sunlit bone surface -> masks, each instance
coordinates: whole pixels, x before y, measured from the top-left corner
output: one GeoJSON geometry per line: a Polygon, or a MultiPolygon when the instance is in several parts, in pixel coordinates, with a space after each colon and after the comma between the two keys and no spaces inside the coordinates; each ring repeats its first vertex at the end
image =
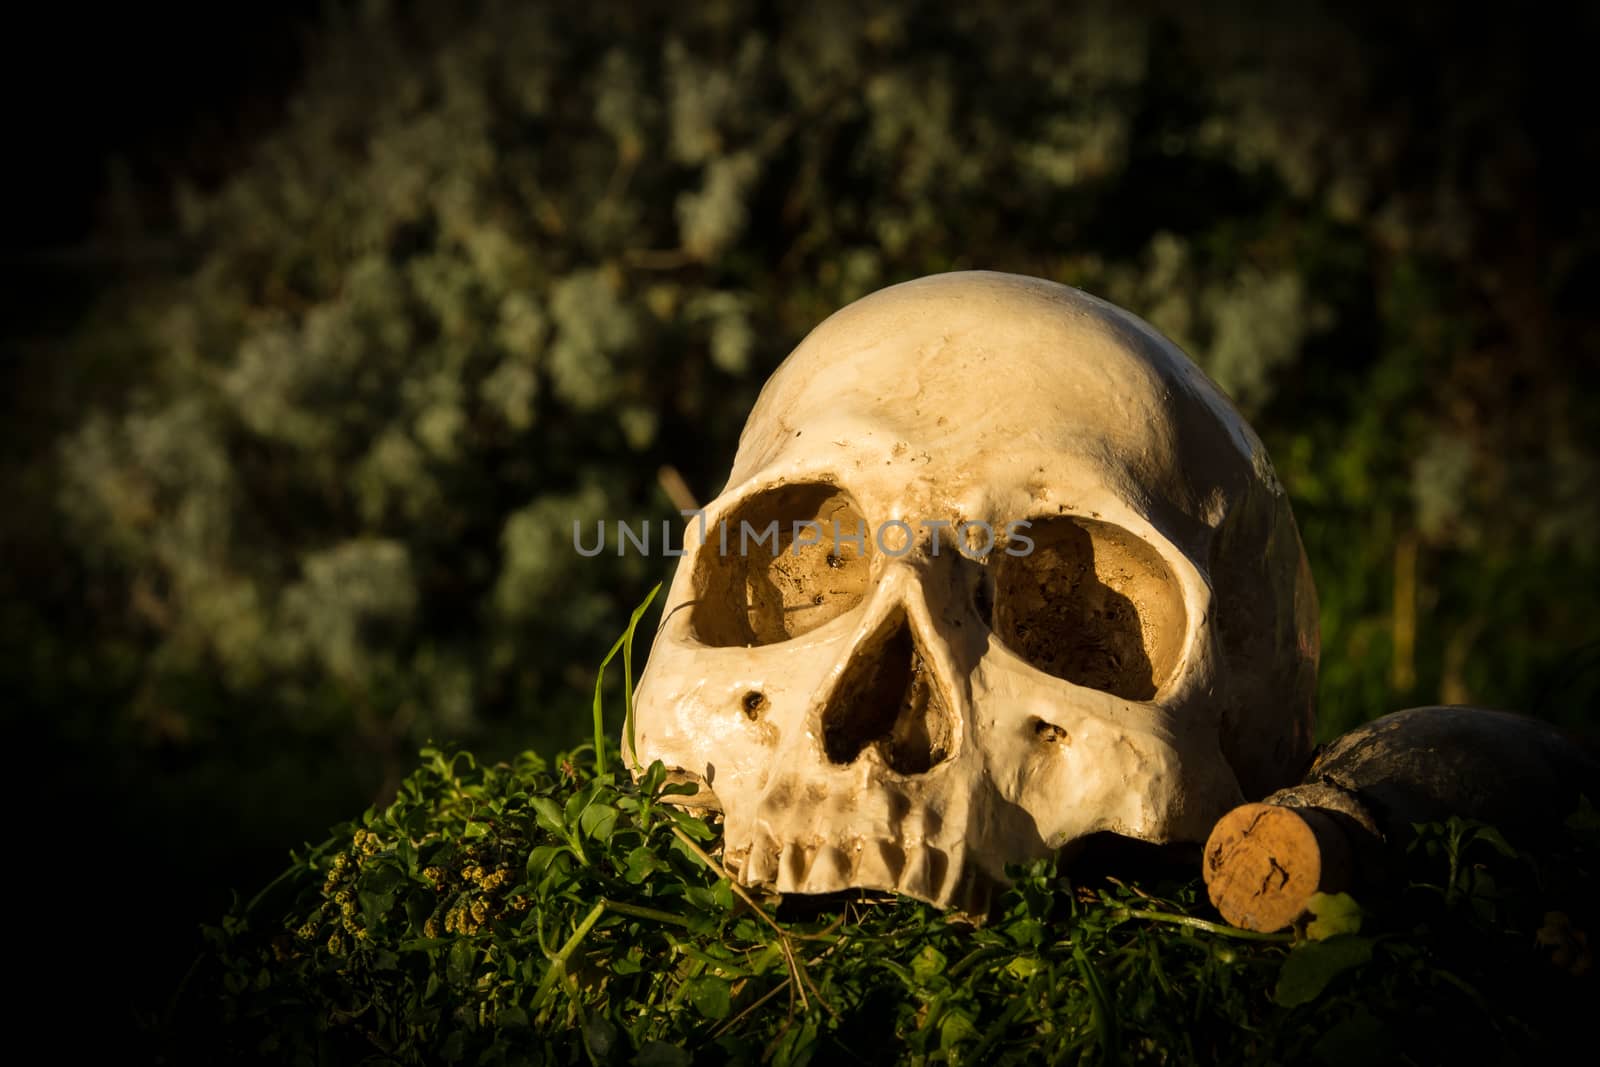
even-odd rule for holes
{"type": "Polygon", "coordinates": [[[1139,318],[1068,286],[1000,273],[964,272],[925,277],[863,297],[819,324],[768,380],[744,429],[727,487],[687,529],[685,548],[636,698],[637,759],[659,760],[703,783],[699,800],[725,813],[725,864],[744,883],[794,894],[877,888],[980,914],[1009,865],[1045,856],[1094,832],[1109,832],[1150,842],[1202,841],[1223,811],[1292,781],[1310,752],[1317,650],[1315,595],[1289,505],[1255,433],[1184,354],[1139,318]]]}

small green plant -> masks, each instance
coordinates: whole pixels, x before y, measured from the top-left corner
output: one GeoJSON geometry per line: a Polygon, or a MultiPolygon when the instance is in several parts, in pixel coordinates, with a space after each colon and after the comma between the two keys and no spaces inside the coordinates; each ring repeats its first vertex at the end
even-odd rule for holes
{"type": "Polygon", "coordinates": [[[1043,862],[1021,870],[989,922],[977,927],[915,902],[858,896],[804,909],[759,898],[731,883],[716,861],[717,826],[678,809],[659,762],[639,776],[597,774],[591,751],[564,755],[553,770],[529,753],[514,763],[482,767],[468,754],[429,750],[393,805],[368,813],[298,860],[283,878],[207,931],[213,950],[181,998],[168,1041],[197,1055],[313,1062],[633,1063],[744,1062],[1161,1062],[1341,1060],[1345,1051],[1439,1063],[1449,1051],[1496,1049],[1515,1057],[1557,1044],[1594,988],[1585,932],[1593,928],[1593,868],[1565,867],[1568,892],[1537,877],[1548,870],[1524,854],[1481,847],[1483,830],[1455,824],[1420,827],[1411,888],[1359,917],[1347,899],[1329,898],[1303,932],[1254,936],[1208,920],[1198,879],[1077,882],[1043,862]],[[1486,853],[1467,862],[1447,856],[1449,843],[1486,853]]]}
{"type": "MultiPolygon", "coordinates": [[[[955,1063],[1424,1062],[1525,1058],[1560,1047],[1596,994],[1586,937],[1593,928],[1597,857],[1591,817],[1575,816],[1568,840],[1535,856],[1518,850],[1490,827],[1457,820],[1417,827],[1393,895],[1359,904],[1345,895],[1318,898],[1303,929],[1270,936],[1232,929],[1209,918],[1198,878],[1156,870],[1138,881],[1060,872],[1048,861],[1021,868],[987,922],[978,926],[916,902],[869,893],[782,903],[736,885],[718,863],[719,826],[672,805],[694,786],[669,783],[660,762],[633,774],[611,768],[598,701],[596,745],[560,755],[553,768],[533,753],[485,767],[468,753],[429,748],[393,803],[339,828],[264,890],[207,930],[210,948],[176,999],[163,1036],[171,1061],[424,1064],[955,1063]]],[[[633,683],[628,647],[643,606],[623,636],[625,693],[633,683]]]]}

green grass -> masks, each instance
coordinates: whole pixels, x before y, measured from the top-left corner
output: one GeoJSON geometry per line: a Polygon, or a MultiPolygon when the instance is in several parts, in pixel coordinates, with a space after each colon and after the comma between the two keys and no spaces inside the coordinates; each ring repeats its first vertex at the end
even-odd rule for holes
{"type": "Polygon", "coordinates": [[[913,901],[871,894],[775,901],[733,885],[718,867],[719,825],[677,809],[659,763],[635,779],[604,756],[603,747],[482,766],[468,753],[428,749],[392,804],[343,826],[207,931],[209,948],[174,997],[158,1037],[170,1062],[733,1064],[875,1063],[1514,1062],[1553,1055],[1580,1030],[1597,992],[1585,933],[1595,929],[1600,821],[1587,805],[1567,821],[1565,834],[1530,854],[1489,827],[1459,820],[1421,826],[1395,850],[1398,868],[1381,894],[1320,898],[1313,921],[1282,935],[1257,935],[1224,926],[1206,904],[1196,870],[1130,862],[1113,869],[1023,867],[987,922],[977,926],[913,901]]]}
{"type": "Polygon", "coordinates": [[[1372,1062],[1513,1061],[1555,1048],[1597,990],[1577,931],[1593,928],[1593,820],[1575,820],[1569,849],[1536,859],[1518,852],[1487,827],[1459,822],[1421,827],[1408,853],[1409,885],[1361,913],[1346,899],[1328,898],[1321,919],[1292,934],[1254,937],[1215,922],[1196,879],[1076,879],[1043,863],[1022,870],[991,922],[977,928],[909,900],[831,899],[806,909],[749,901],[715,868],[716,827],[663,803],[674,792],[656,765],[636,785],[620,774],[599,777],[580,754],[551,771],[531,753],[510,765],[479,767],[468,754],[429,751],[393,805],[344,827],[207,933],[213,948],[178,996],[165,1036],[176,1058],[345,1063],[673,1063],[702,1062],[1163,1062],[1344,1060],[1356,1051],[1372,1062]]]}

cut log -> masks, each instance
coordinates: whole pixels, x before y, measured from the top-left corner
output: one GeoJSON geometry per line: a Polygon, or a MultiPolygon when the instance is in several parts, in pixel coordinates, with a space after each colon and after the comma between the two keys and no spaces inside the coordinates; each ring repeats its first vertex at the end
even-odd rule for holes
{"type": "Polygon", "coordinates": [[[1305,782],[1229,812],[1215,826],[1203,851],[1203,874],[1212,903],[1230,924],[1258,931],[1282,930],[1304,914],[1311,895],[1382,883],[1394,859],[1393,849],[1409,832],[1412,825],[1456,815],[1493,824],[1515,844],[1526,847],[1558,832],[1582,793],[1600,801],[1600,773],[1594,760],[1548,723],[1510,713],[1463,707],[1423,707],[1395,713],[1353,730],[1326,746],[1314,761],[1305,782]]]}
{"type": "Polygon", "coordinates": [[[1243,928],[1262,931],[1284,928],[1301,915],[1314,892],[1336,893],[1349,887],[1351,872],[1351,849],[1343,830],[1325,813],[1313,808],[1297,809],[1273,804],[1257,803],[1238,807],[1223,817],[1210,835],[1204,851],[1205,877],[1211,902],[1229,923],[1243,928]]]}

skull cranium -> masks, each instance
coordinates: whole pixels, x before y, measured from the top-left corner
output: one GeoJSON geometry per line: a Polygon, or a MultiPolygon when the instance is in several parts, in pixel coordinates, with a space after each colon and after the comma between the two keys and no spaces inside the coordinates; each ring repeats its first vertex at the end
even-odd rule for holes
{"type": "Polygon", "coordinates": [[[725,813],[725,863],[743,882],[801,894],[874,887],[976,912],[1007,868],[1102,830],[1150,842],[1201,841],[1224,810],[1289,782],[1310,752],[1317,651],[1315,595],[1289,506],[1258,439],[1219,391],[1177,348],[1138,318],[1068,286],[1001,273],[937,274],[879,291],[837,312],[814,330],[768,380],[742,434],[728,486],[690,530],[636,701],[636,758],[678,769],[704,784],[700,801],[725,813]]]}

